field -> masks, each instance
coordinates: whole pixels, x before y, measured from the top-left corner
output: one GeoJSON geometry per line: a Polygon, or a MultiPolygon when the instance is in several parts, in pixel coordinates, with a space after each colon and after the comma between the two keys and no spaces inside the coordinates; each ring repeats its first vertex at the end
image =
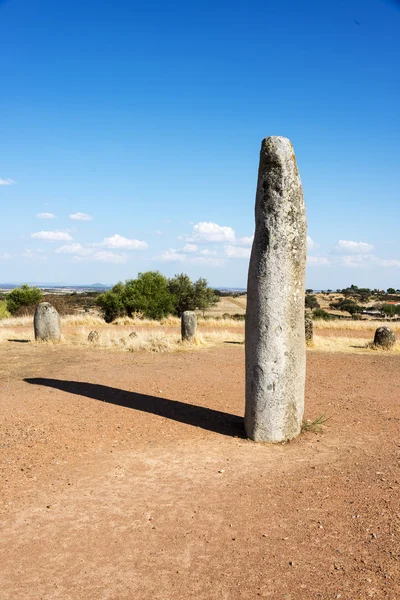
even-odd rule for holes
{"type": "Polygon", "coordinates": [[[63,318],[63,340],[59,345],[33,342],[31,319],[0,322],[0,427],[1,473],[0,599],[87,600],[184,600],[219,600],[267,598],[281,600],[396,598],[400,597],[399,489],[400,353],[367,349],[376,324],[360,322],[317,323],[315,345],[307,351],[306,418],[309,424],[322,415],[329,419],[321,429],[310,427],[291,443],[278,445],[254,444],[243,437],[242,417],[244,408],[243,322],[228,319],[200,321],[198,342],[192,347],[179,344],[179,321],[171,319],[162,324],[124,320],[109,327],[93,316],[63,318]],[[92,328],[100,332],[99,344],[89,344],[86,336],[92,328]]]}

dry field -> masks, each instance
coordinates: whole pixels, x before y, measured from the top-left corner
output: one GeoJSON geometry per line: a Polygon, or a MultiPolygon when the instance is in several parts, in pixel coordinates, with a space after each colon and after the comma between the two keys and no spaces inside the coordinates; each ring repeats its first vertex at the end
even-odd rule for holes
{"type": "Polygon", "coordinates": [[[67,319],[63,323],[64,340],[59,344],[33,343],[31,322],[0,323],[0,441],[1,463],[0,600],[26,600],[251,600],[376,599],[397,600],[400,596],[399,430],[400,353],[366,350],[365,345],[374,332],[355,321],[353,330],[317,326],[315,345],[307,353],[306,417],[310,422],[324,414],[329,418],[322,432],[306,432],[287,445],[255,444],[243,438],[242,416],[244,407],[243,323],[229,322],[224,327],[202,322],[197,344],[192,348],[179,343],[179,322],[159,324],[125,322],[108,326],[101,322],[67,319]],[[88,345],[87,332],[97,328],[101,339],[97,346],[88,345]]]}

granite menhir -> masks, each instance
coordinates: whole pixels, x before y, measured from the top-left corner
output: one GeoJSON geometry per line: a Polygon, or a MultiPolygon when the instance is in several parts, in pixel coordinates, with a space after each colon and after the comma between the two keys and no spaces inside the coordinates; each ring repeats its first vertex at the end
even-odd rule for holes
{"type": "Polygon", "coordinates": [[[249,266],[246,319],[246,396],[245,427],[246,435],[254,441],[265,442],[281,442],[293,438],[300,433],[304,407],[305,371],[305,329],[304,314],[306,247],[306,215],[302,187],[292,143],[284,137],[269,137],[263,140],[261,148],[255,210],[255,233],[249,266]]]}
{"type": "Polygon", "coordinates": [[[60,317],[57,311],[50,303],[42,302],[36,308],[34,316],[34,331],[36,340],[49,341],[59,341],[61,338],[61,332],[60,317]]]}

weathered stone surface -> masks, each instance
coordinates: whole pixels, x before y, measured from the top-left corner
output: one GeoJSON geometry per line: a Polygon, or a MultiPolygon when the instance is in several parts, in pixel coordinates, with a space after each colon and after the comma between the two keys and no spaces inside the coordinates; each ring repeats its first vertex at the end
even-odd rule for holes
{"type": "Polygon", "coordinates": [[[301,182],[292,145],[288,139],[281,137],[270,137],[263,140],[260,155],[255,213],[255,234],[249,266],[246,323],[246,396],[245,427],[247,436],[256,441],[279,442],[293,438],[300,432],[304,408],[305,366],[305,334],[304,311],[306,248],[306,216],[301,182]]]}
{"type": "Polygon", "coordinates": [[[396,341],[396,336],[392,329],[386,326],[383,326],[376,329],[374,337],[374,345],[383,348],[387,349],[391,349],[394,345],[396,341]]]}
{"type": "Polygon", "coordinates": [[[96,343],[99,342],[99,334],[96,330],[92,331],[88,334],[88,341],[92,343],[96,343]]]}
{"type": "Polygon", "coordinates": [[[197,323],[197,319],[195,313],[191,311],[186,311],[182,313],[181,320],[181,333],[182,341],[189,341],[189,342],[193,341],[196,333],[197,323]]]}
{"type": "Polygon", "coordinates": [[[313,322],[311,318],[309,317],[305,317],[305,339],[307,344],[311,344],[313,341],[313,322]]]}
{"type": "Polygon", "coordinates": [[[57,311],[50,303],[42,302],[36,308],[34,316],[34,327],[35,339],[45,341],[49,340],[56,341],[60,340],[61,336],[61,330],[60,317],[57,311]]]}

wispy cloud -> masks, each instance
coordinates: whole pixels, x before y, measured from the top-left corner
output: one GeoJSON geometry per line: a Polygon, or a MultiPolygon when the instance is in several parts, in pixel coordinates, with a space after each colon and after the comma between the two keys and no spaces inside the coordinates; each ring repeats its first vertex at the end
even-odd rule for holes
{"type": "Polygon", "coordinates": [[[248,237],[243,237],[239,238],[237,243],[242,246],[251,246],[253,242],[254,236],[246,236],[248,237]]]}
{"type": "Polygon", "coordinates": [[[73,240],[71,236],[68,232],[62,231],[40,231],[38,232],[32,233],[30,237],[33,239],[37,239],[49,241],[68,241],[73,240]]]}
{"type": "Polygon", "coordinates": [[[365,269],[363,270],[381,268],[400,268],[400,260],[396,259],[386,259],[378,257],[372,254],[366,254],[362,252],[357,254],[346,254],[340,255],[331,254],[327,256],[307,256],[307,265],[311,267],[330,266],[335,267],[355,269],[365,269]]]}
{"type": "Polygon", "coordinates": [[[206,265],[212,267],[224,267],[226,261],[222,258],[216,258],[204,256],[197,256],[195,257],[191,258],[190,257],[189,262],[193,264],[197,264],[206,265]]]}
{"type": "Polygon", "coordinates": [[[40,219],[48,220],[53,219],[57,217],[52,213],[42,212],[44,213],[37,213],[36,216],[39,220],[40,219]]]}
{"type": "Polygon", "coordinates": [[[121,249],[135,250],[140,249],[144,249],[148,248],[148,244],[144,241],[133,239],[129,239],[122,236],[118,234],[114,234],[113,236],[104,239],[102,245],[108,248],[121,249]]]}
{"type": "Polygon", "coordinates": [[[71,243],[57,248],[55,252],[58,254],[63,254],[70,255],[76,261],[81,261],[85,260],[119,264],[125,263],[128,258],[126,254],[120,254],[103,250],[99,251],[92,247],[84,246],[78,243],[71,243]]]}
{"type": "Polygon", "coordinates": [[[26,258],[32,260],[47,260],[47,255],[43,253],[45,252],[43,250],[39,250],[25,249],[20,255],[21,257],[26,258]]]}
{"type": "Polygon", "coordinates": [[[166,262],[180,262],[182,263],[207,265],[213,267],[220,267],[224,266],[225,262],[224,258],[215,258],[210,256],[204,255],[200,255],[194,256],[191,254],[188,256],[184,253],[178,250],[170,248],[162,253],[160,259],[166,262]]]}
{"type": "Polygon", "coordinates": [[[186,256],[185,254],[180,252],[175,249],[170,248],[162,253],[161,256],[161,260],[165,261],[166,262],[172,262],[179,261],[181,262],[186,260],[186,256]]]}
{"type": "Polygon", "coordinates": [[[203,249],[198,252],[202,255],[207,256],[215,256],[217,255],[217,251],[208,249],[203,249]]]}
{"type": "Polygon", "coordinates": [[[77,213],[69,215],[69,219],[79,221],[89,221],[93,220],[93,217],[87,214],[79,212],[77,212],[77,213]]]}
{"type": "Polygon", "coordinates": [[[188,252],[191,253],[196,252],[198,251],[198,247],[197,245],[192,243],[189,243],[185,245],[183,249],[184,252],[188,252]]]}
{"type": "Polygon", "coordinates": [[[333,251],[337,253],[344,253],[365,254],[370,253],[374,246],[371,244],[361,241],[359,242],[347,240],[339,240],[336,246],[334,247],[333,251]]]}
{"type": "Polygon", "coordinates": [[[307,236],[307,249],[310,250],[314,249],[318,246],[317,245],[314,241],[310,236],[307,236]]]}
{"type": "Polygon", "coordinates": [[[56,254],[67,254],[79,256],[87,256],[94,253],[94,249],[85,247],[78,243],[73,243],[71,244],[65,245],[55,250],[56,254]]]}
{"type": "Polygon", "coordinates": [[[10,185],[14,185],[15,183],[16,182],[11,179],[6,179],[0,178],[0,187],[1,185],[5,186],[10,185]]]}
{"type": "Polygon", "coordinates": [[[240,247],[241,246],[226,245],[224,251],[225,251],[225,255],[230,258],[249,258],[250,256],[250,252],[251,252],[250,248],[240,247]]]}
{"type": "Polygon", "coordinates": [[[330,263],[329,259],[327,257],[323,256],[307,256],[307,264],[310,266],[318,266],[329,265],[330,263]]]}
{"type": "Polygon", "coordinates": [[[91,260],[109,263],[121,264],[126,262],[128,257],[124,254],[119,254],[107,251],[100,251],[95,253],[91,256],[91,260]]]}

